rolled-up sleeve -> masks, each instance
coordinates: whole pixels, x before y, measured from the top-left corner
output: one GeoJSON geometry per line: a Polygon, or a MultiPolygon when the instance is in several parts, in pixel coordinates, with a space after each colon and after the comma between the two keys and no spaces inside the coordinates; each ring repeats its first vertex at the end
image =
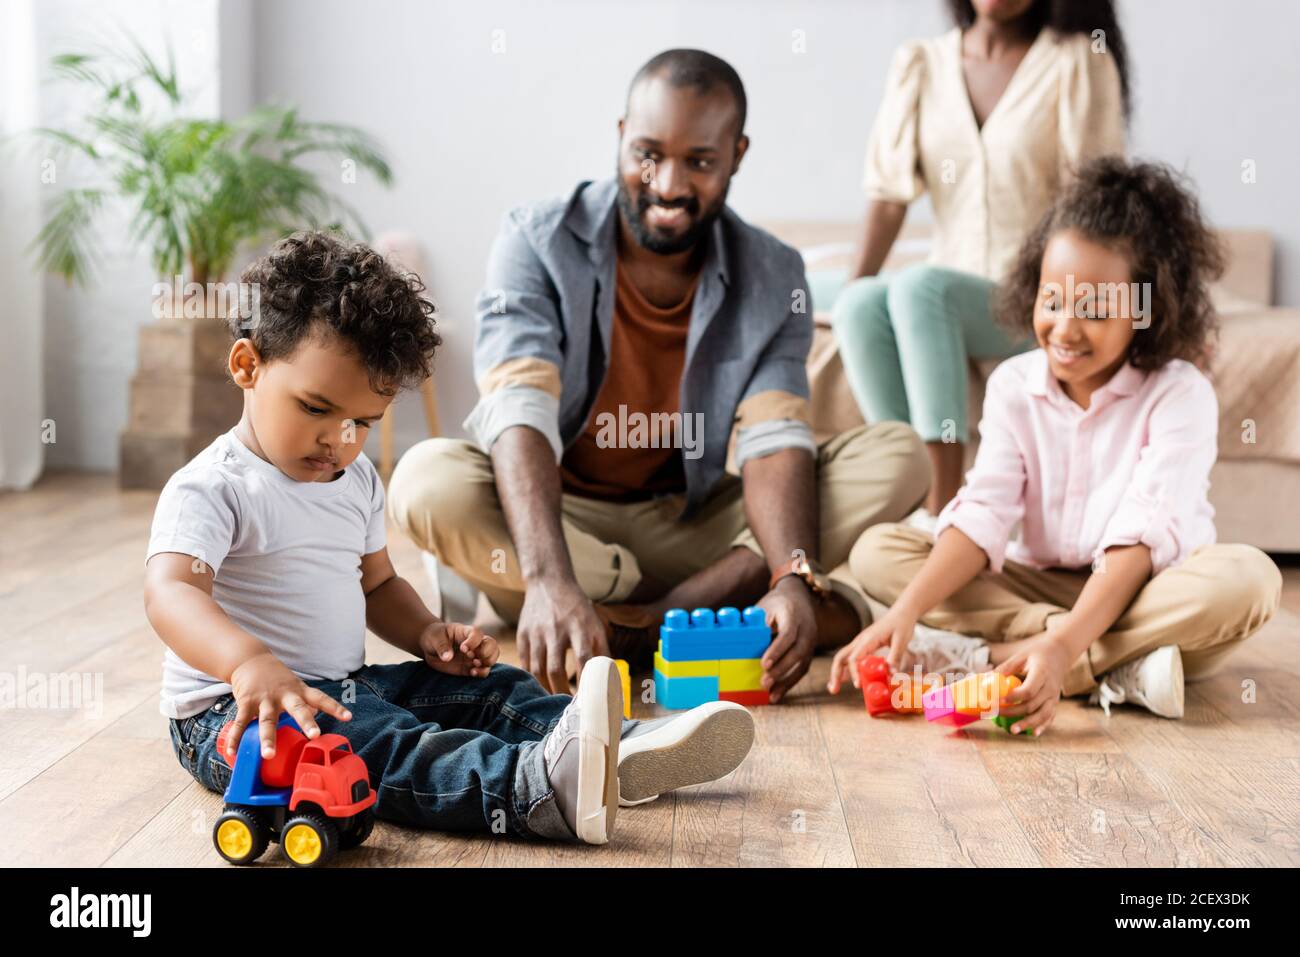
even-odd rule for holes
{"type": "Polygon", "coordinates": [[[558,462],[564,452],[558,425],[562,358],[559,346],[561,331],[557,292],[523,228],[527,218],[527,210],[518,210],[508,215],[489,255],[486,284],[476,300],[477,333],[474,364],[480,399],[462,425],[486,454],[503,431],[518,425],[530,426],[546,437],[558,462]]]}
{"type": "Polygon", "coordinates": [[[1150,548],[1153,576],[1182,560],[1199,542],[1184,542],[1184,530],[1195,526],[1195,518],[1190,511],[1205,500],[1209,486],[1209,475],[1217,456],[1218,403],[1211,383],[1199,373],[1185,377],[1158,401],[1149,420],[1147,444],[1142,448],[1128,491],[1106,525],[1093,557],[1096,561],[1108,548],[1142,544],[1150,548]]]}
{"type": "Polygon", "coordinates": [[[1060,142],[1061,177],[1064,182],[1089,160],[1105,155],[1122,155],[1126,146],[1121,86],[1118,68],[1112,55],[1103,49],[1094,49],[1090,37],[1081,35],[1071,39],[1070,55],[1064,59],[1060,93],[1058,123],[1060,142]]]}
{"type": "Polygon", "coordinates": [[[794,253],[791,268],[791,302],[805,304],[802,310],[790,309],[777,334],[765,348],[736,409],[736,437],[735,462],[738,469],[749,459],[766,456],[789,448],[804,449],[815,456],[817,447],[811,427],[810,394],[806,365],[813,338],[812,315],[807,305],[810,301],[801,259],[794,253]]]}
{"type": "Polygon", "coordinates": [[[920,170],[919,155],[919,101],[925,59],[919,43],[906,43],[895,54],[888,72],[884,94],[872,126],[867,149],[863,185],[868,199],[878,199],[907,204],[919,197],[925,190],[925,183],[920,170]]]}
{"type": "Polygon", "coordinates": [[[1004,367],[999,367],[989,378],[980,426],[980,443],[975,462],[960,490],[939,515],[934,533],[936,540],[949,526],[958,528],[987,554],[991,572],[1001,572],[1012,529],[1023,516],[1027,472],[1023,454],[1011,428],[1009,415],[1010,403],[1015,400],[1004,367]]]}

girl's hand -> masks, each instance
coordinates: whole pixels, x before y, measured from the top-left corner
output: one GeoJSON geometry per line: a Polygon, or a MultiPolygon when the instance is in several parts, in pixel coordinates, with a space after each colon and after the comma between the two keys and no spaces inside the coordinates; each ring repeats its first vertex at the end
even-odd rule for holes
{"type": "Polygon", "coordinates": [[[500,653],[497,641],[476,627],[455,623],[435,622],[426,627],[419,639],[419,645],[427,665],[435,670],[448,674],[477,677],[486,677],[500,653]]]}
{"type": "Polygon", "coordinates": [[[1026,730],[1033,736],[1041,736],[1053,721],[1065,678],[1072,663],[1069,651],[1059,637],[1059,632],[1045,632],[1027,641],[1020,651],[997,667],[997,673],[1024,675],[1024,682],[1007,696],[999,711],[1002,716],[1024,719],[1015,722],[1009,730],[1014,735],[1026,730]]]}
{"type": "Polygon", "coordinates": [[[318,689],[310,687],[272,654],[268,652],[250,658],[234,670],[230,681],[236,704],[236,711],[228,738],[227,762],[233,766],[237,750],[246,726],[254,720],[259,721],[259,736],[263,758],[274,757],[277,725],[281,713],[288,711],[308,738],[318,737],[321,732],[315,720],[317,711],[323,711],[342,721],[349,721],[352,715],[345,707],[318,689]]]}
{"type": "Polygon", "coordinates": [[[914,631],[917,619],[902,611],[891,609],[886,615],[860,632],[853,641],[841,648],[833,659],[827,689],[833,694],[838,694],[846,677],[851,680],[855,688],[859,686],[857,666],[859,660],[871,654],[885,645],[889,645],[888,659],[891,669],[896,672],[904,670],[906,650],[914,631]]]}

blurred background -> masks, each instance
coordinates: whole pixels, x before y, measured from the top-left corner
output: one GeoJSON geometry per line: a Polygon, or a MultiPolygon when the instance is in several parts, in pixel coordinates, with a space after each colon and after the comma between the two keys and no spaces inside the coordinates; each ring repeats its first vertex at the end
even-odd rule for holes
{"type": "MultiPolygon", "coordinates": [[[[599,0],[432,2],[313,0],[0,0],[0,134],[71,124],[92,106],[85,89],[49,79],[51,57],[135,40],[155,57],[174,51],[177,78],[190,115],[235,119],[268,102],[296,106],[305,120],[355,125],[376,140],[392,168],[391,188],[363,170],[348,178],[336,156],[309,160],[324,187],[355,209],[372,235],[399,232],[418,242],[445,339],[434,382],[442,432],[455,436],[476,395],[472,377],[473,301],[501,215],[514,204],[568,191],[578,180],[608,176],[613,169],[618,119],[629,79],[643,60],[670,46],[699,46],[730,60],[747,84],[752,145],[729,202],[747,220],[853,222],[862,214],[863,151],[894,47],[906,39],[942,33],[951,26],[942,0],[657,0],[653,4],[599,0]]],[[[1239,0],[1230,7],[1197,0],[1125,0],[1119,4],[1135,89],[1129,152],[1170,162],[1191,175],[1216,226],[1262,229],[1273,235],[1273,302],[1300,306],[1300,184],[1293,170],[1300,151],[1300,63],[1294,55],[1300,7],[1263,0],[1239,0]]],[[[103,253],[86,283],[74,286],[41,271],[28,247],[51,203],[88,175],[75,155],[61,161],[52,182],[42,156],[10,150],[0,173],[0,320],[6,336],[4,417],[57,423],[57,440],[33,451],[15,446],[14,428],[0,429],[3,487],[24,487],[48,467],[113,471],[119,467],[119,437],[127,423],[140,328],[153,320],[149,306],[156,273],[147,250],[128,243],[129,208],[108,200],[94,225],[103,253]]],[[[417,393],[395,405],[396,453],[429,434],[417,393]]],[[[929,217],[924,201],[909,212],[909,223],[929,217]]],[[[258,249],[244,249],[229,278],[258,249]]],[[[366,451],[377,460],[377,429],[366,451]]]]}

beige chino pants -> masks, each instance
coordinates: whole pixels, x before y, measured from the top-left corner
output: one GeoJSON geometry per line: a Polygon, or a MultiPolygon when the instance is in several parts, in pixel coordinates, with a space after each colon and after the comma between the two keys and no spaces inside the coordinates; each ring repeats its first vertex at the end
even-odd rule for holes
{"type": "MultiPolygon", "coordinates": [[[[1062,692],[1067,696],[1089,692],[1106,672],[1166,644],[1179,645],[1186,681],[1211,676],[1238,644],[1265,624],[1279,607],[1282,579],[1277,566],[1260,550],[1242,543],[1201,546],[1179,565],[1160,572],[1145,585],[1109,631],[1091,645],[1073,665],[1062,692]]],[[[924,625],[999,642],[1024,639],[1044,632],[1049,617],[1072,608],[1090,575],[1090,570],[1038,569],[1007,560],[999,574],[986,570],[921,619],[924,625]]],[[[881,524],[869,529],[853,548],[848,562],[855,578],[872,598],[887,606],[893,603],[927,560],[934,543],[929,533],[907,525],[881,524]]]]}
{"type": "MultiPolygon", "coordinates": [[[[566,493],[562,497],[562,528],[579,586],[594,603],[617,603],[627,599],[645,574],[672,586],[714,563],[735,545],[763,554],[746,522],[741,481],[729,474],[702,508],[685,521],[678,518],[684,495],[632,503],[615,503],[566,493]]],[[[517,622],[526,588],[498,496],[490,458],[469,442],[438,437],[421,442],[400,458],[388,486],[388,516],[410,539],[481,590],[506,622],[517,622]]],[[[923,501],[930,483],[930,466],[921,440],[906,423],[885,422],[849,430],[821,445],[815,462],[820,510],[820,559],[837,591],[852,603],[865,623],[869,616],[862,590],[847,566],[848,554],[865,529],[877,523],[901,520],[923,501]]]]}

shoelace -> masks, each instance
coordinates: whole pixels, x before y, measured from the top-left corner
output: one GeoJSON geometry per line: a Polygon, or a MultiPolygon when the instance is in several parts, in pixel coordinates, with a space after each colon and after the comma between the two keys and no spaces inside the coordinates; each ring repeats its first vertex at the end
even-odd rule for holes
{"type": "Polygon", "coordinates": [[[976,670],[973,666],[972,657],[978,649],[984,647],[982,643],[964,637],[940,632],[936,630],[918,634],[913,639],[914,646],[920,638],[919,658],[923,659],[927,671],[943,673],[960,671],[969,672],[976,670]]]}
{"type": "Polygon", "coordinates": [[[562,713],[560,719],[550,733],[546,736],[544,746],[544,760],[549,764],[556,758],[563,742],[576,733],[579,726],[579,713],[575,699],[562,713]]]}
{"type": "Polygon", "coordinates": [[[1127,695],[1122,687],[1116,687],[1111,684],[1109,677],[1103,679],[1090,697],[1090,703],[1099,703],[1105,713],[1109,718],[1111,704],[1123,704],[1127,699],[1127,695]]]}

